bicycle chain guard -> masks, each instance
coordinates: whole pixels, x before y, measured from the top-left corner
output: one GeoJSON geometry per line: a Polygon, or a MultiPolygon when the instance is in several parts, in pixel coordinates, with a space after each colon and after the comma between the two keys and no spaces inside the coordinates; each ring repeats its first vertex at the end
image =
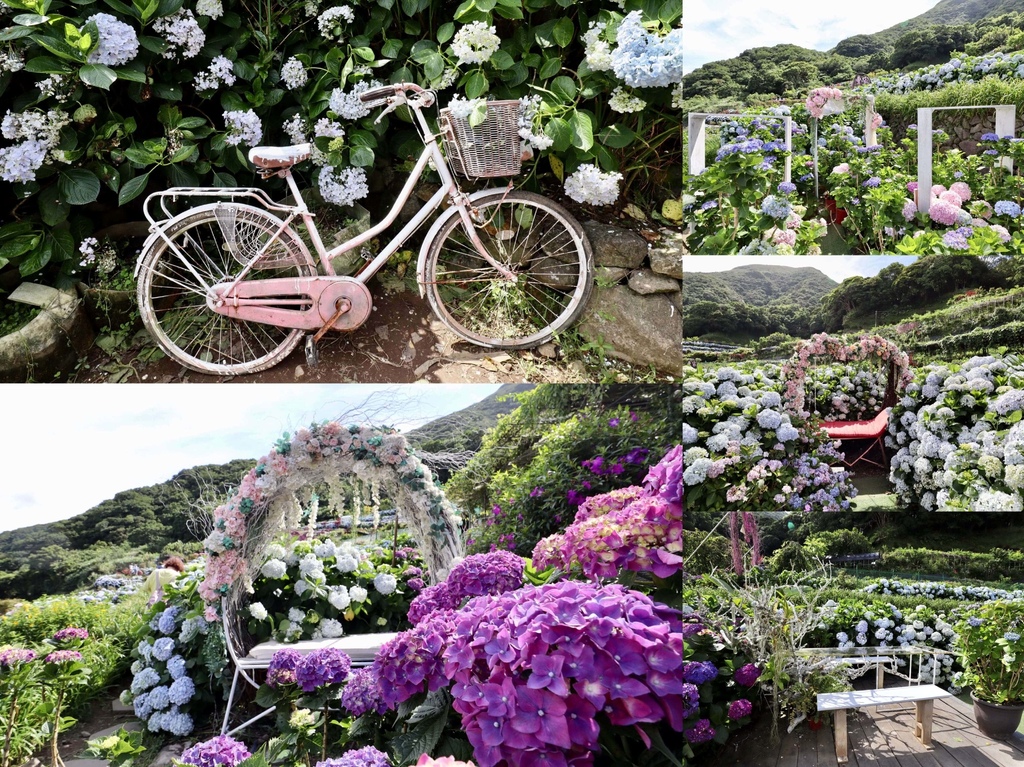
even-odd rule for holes
{"type": "Polygon", "coordinates": [[[372,310],[372,296],[364,284],[350,277],[332,276],[314,276],[242,281],[233,287],[230,282],[213,286],[207,298],[207,304],[211,311],[236,319],[304,330],[319,330],[336,318],[331,327],[336,330],[347,331],[356,329],[368,319],[372,310]]]}

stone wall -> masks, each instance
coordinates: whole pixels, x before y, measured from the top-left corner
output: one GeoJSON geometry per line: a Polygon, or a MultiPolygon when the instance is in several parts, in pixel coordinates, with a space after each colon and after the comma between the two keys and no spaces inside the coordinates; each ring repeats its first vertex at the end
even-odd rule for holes
{"type": "MultiPolygon", "coordinates": [[[[933,128],[943,130],[951,136],[949,140],[935,146],[935,151],[942,151],[957,148],[968,154],[979,154],[978,142],[983,134],[995,132],[995,109],[977,109],[933,112],[933,128]]],[[[916,123],[916,116],[912,118],[899,116],[891,117],[883,112],[883,116],[892,129],[896,141],[906,137],[908,125],[916,123]]],[[[1017,109],[1016,136],[1024,136],[1024,110],[1017,109]]]]}
{"type": "Polygon", "coordinates": [[[583,223],[593,250],[597,283],[579,328],[580,334],[588,341],[602,340],[604,344],[612,347],[611,355],[642,367],[653,365],[659,371],[679,376],[682,366],[682,267],[683,239],[680,233],[664,229],[658,242],[651,245],[637,232],[593,221],[583,223]]]}

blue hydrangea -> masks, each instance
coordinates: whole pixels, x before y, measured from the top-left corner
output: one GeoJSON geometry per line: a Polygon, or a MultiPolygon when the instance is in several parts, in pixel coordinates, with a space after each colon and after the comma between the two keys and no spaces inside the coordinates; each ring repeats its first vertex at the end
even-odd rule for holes
{"type": "Polygon", "coordinates": [[[778,185],[777,190],[779,194],[789,194],[795,192],[797,188],[795,184],[791,182],[787,182],[783,181],[778,185]]]}
{"type": "Polygon", "coordinates": [[[793,426],[789,424],[782,424],[776,431],[776,438],[782,443],[793,441],[799,437],[799,431],[793,426]]]}
{"type": "Polygon", "coordinates": [[[154,642],[152,652],[154,658],[160,661],[167,661],[171,656],[175,648],[175,643],[173,639],[169,637],[161,637],[154,642]]]}
{"type": "Polygon", "coordinates": [[[627,85],[634,88],[665,87],[681,81],[683,72],[683,28],[674,29],[664,38],[651,34],[643,27],[641,11],[633,11],[624,18],[617,31],[617,46],[611,53],[612,68],[616,76],[627,85]]]}
{"type": "Polygon", "coordinates": [[[881,179],[877,176],[868,178],[867,180],[863,182],[862,186],[866,188],[875,188],[879,187],[881,183],[881,179]]]}
{"type": "Polygon", "coordinates": [[[999,136],[994,133],[986,133],[981,136],[981,141],[999,141],[999,136]]]}
{"type": "Polygon", "coordinates": [[[1010,642],[1015,642],[1021,639],[1021,634],[1014,632],[1006,632],[1003,636],[1004,639],[1010,642]]]}
{"type": "Polygon", "coordinates": [[[775,410],[767,409],[760,412],[757,416],[757,421],[760,426],[765,429],[777,429],[782,423],[782,415],[775,410]]]}
{"type": "Polygon", "coordinates": [[[171,684],[168,692],[168,696],[171,703],[178,705],[183,705],[191,700],[195,693],[195,686],[193,680],[186,676],[177,679],[171,684]]]}
{"type": "Polygon", "coordinates": [[[171,606],[166,609],[159,617],[157,627],[160,632],[165,635],[169,635],[175,632],[176,626],[175,618],[179,611],[177,607],[171,606]]]}
{"type": "Polygon", "coordinates": [[[162,710],[166,708],[170,705],[169,688],[165,685],[161,685],[152,689],[149,693],[149,705],[155,710],[162,710]]]}
{"type": "Polygon", "coordinates": [[[1024,390],[1020,389],[1012,389],[1000,395],[1000,396],[993,401],[991,406],[994,411],[1000,415],[1005,416],[1019,410],[1024,410],[1024,390]]]}
{"type": "Polygon", "coordinates": [[[1021,206],[1015,202],[1004,200],[1000,200],[995,203],[994,210],[997,215],[1004,215],[1015,218],[1021,215],[1021,206]]]}
{"type": "Polygon", "coordinates": [[[142,669],[139,673],[135,675],[130,687],[131,692],[136,695],[151,688],[159,683],[160,677],[158,673],[155,669],[146,667],[142,669]]]}
{"type": "Polygon", "coordinates": [[[136,696],[133,702],[133,707],[136,717],[142,720],[148,719],[153,710],[151,705],[149,703],[149,697],[148,693],[143,693],[137,696],[136,696]]]}
{"type": "Polygon", "coordinates": [[[175,706],[160,715],[160,725],[162,729],[176,736],[181,737],[188,735],[192,732],[194,725],[192,717],[188,714],[179,711],[175,706]]]}
{"type": "Polygon", "coordinates": [[[716,208],[719,206],[718,202],[715,200],[708,200],[701,205],[699,209],[703,211],[716,208]]]}
{"type": "Polygon", "coordinates": [[[176,655],[167,660],[167,669],[172,679],[178,679],[186,675],[186,661],[181,655],[176,655]]]}
{"type": "Polygon", "coordinates": [[[788,199],[777,197],[774,195],[768,195],[762,202],[761,209],[764,214],[778,220],[786,220],[792,211],[792,204],[788,199]]]}
{"type": "Polygon", "coordinates": [[[943,236],[943,242],[950,250],[965,251],[969,249],[968,239],[973,233],[973,228],[964,226],[957,229],[946,232],[943,236]]]}

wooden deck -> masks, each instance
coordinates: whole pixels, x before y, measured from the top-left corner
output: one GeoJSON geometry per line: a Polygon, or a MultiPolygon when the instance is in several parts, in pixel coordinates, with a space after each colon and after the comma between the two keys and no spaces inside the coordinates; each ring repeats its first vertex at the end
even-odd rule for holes
{"type": "MultiPolygon", "coordinates": [[[[975,723],[972,706],[955,698],[944,698],[934,702],[933,747],[923,747],[913,734],[914,704],[903,704],[849,712],[848,720],[850,755],[848,767],[1007,767],[1024,765],[1024,736],[1018,733],[1009,741],[994,741],[981,734],[975,723]]],[[[714,767],[838,767],[832,728],[828,723],[817,731],[811,731],[804,723],[788,736],[783,730],[781,742],[775,746],[771,744],[764,716],[750,733],[738,732],[735,745],[731,742],[714,767]]]]}

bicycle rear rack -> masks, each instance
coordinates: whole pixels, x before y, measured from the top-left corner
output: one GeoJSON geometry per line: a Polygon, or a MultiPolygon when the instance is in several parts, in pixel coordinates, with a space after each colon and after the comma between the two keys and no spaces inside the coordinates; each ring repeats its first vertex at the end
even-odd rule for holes
{"type": "Polygon", "coordinates": [[[232,201],[242,198],[252,199],[268,211],[293,212],[297,208],[276,202],[261,188],[245,187],[232,188],[188,187],[175,187],[156,192],[148,196],[144,204],[144,214],[151,225],[156,226],[158,222],[165,222],[181,214],[175,214],[168,207],[168,202],[175,202],[180,198],[204,198],[223,199],[232,201]],[[156,216],[150,207],[154,200],[159,200],[159,210],[156,216]]]}

